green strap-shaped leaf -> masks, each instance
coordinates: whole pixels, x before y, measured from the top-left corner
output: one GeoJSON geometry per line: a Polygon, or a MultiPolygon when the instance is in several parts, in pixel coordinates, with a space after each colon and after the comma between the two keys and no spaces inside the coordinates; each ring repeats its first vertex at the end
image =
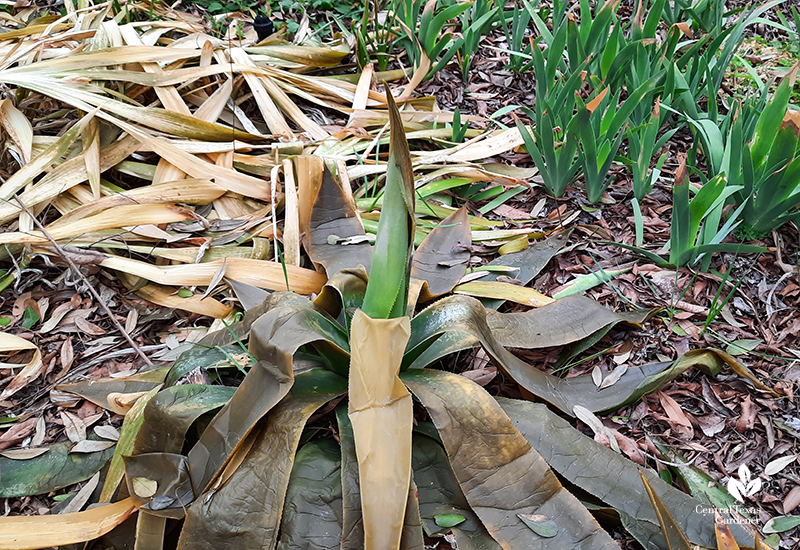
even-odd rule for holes
{"type": "Polygon", "coordinates": [[[388,104],[391,134],[389,163],[387,169],[383,203],[375,242],[371,275],[364,300],[363,311],[374,320],[405,316],[413,241],[415,229],[414,178],[410,155],[402,120],[388,85],[384,88],[388,104]]]}
{"type": "MultiPolygon", "coordinates": [[[[543,405],[504,398],[496,398],[515,426],[558,474],[630,518],[627,528],[645,548],[653,546],[666,550],[666,544],[658,520],[639,476],[640,466],[579,432],[566,421],[543,405]]],[[[693,543],[706,547],[715,547],[713,516],[697,512],[698,508],[710,509],[709,505],[700,502],[667,484],[650,470],[644,470],[644,474],[660,496],[680,527],[693,543]]],[[[750,539],[741,526],[730,525],[741,545],[750,539]]]]}
{"type": "Polygon", "coordinates": [[[451,529],[455,537],[458,548],[462,550],[500,550],[500,546],[489,534],[479,519],[471,509],[450,467],[446,453],[439,443],[427,436],[415,433],[412,452],[412,465],[414,478],[418,487],[420,508],[426,531],[430,535],[435,534],[441,536],[451,529]],[[465,519],[453,528],[442,529],[435,521],[435,516],[454,514],[465,519]]]}
{"type": "Polygon", "coordinates": [[[755,131],[751,150],[751,154],[754,167],[758,169],[767,157],[780,128],[789,102],[800,64],[796,63],[790,70],[779,85],[771,102],[765,107],[758,120],[755,131]]]}
{"type": "Polygon", "coordinates": [[[454,473],[469,504],[495,540],[506,548],[544,549],[549,548],[572,549],[618,549],[616,543],[597,523],[585,507],[561,485],[540,455],[529,445],[497,403],[484,389],[464,377],[440,371],[422,370],[404,374],[403,380],[428,411],[441,436],[454,473]],[[517,515],[543,515],[556,523],[558,530],[553,538],[541,537],[528,527],[517,515]]]}
{"type": "Polygon", "coordinates": [[[342,494],[340,450],[338,445],[330,439],[322,439],[313,441],[303,446],[298,452],[290,475],[281,525],[281,536],[277,546],[278,550],[332,550],[340,548],[342,523],[342,494]]]}
{"type": "MultiPolygon", "coordinates": [[[[412,321],[412,335],[407,351],[409,370],[421,368],[450,353],[480,345],[497,365],[501,367],[521,386],[569,415],[574,416],[573,407],[578,404],[594,412],[610,410],[631,402],[671,380],[692,366],[697,366],[714,375],[726,363],[739,374],[760,385],[753,375],[725,353],[712,349],[691,351],[672,363],[650,364],[628,370],[615,385],[600,390],[588,374],[563,379],[543,372],[519,359],[504,348],[503,344],[529,348],[538,347],[537,336],[547,342],[549,338],[563,338],[563,343],[578,340],[607,325],[592,325],[591,316],[600,314],[592,310],[591,300],[576,296],[564,298],[544,307],[531,311],[517,319],[531,324],[497,331],[506,341],[501,342],[494,336],[487,312],[478,301],[468,297],[455,296],[441,300],[423,312],[412,321]],[[585,319],[586,326],[582,329],[583,317],[571,315],[544,317],[549,322],[540,324],[537,313],[552,308],[548,313],[558,312],[563,307],[567,311],[576,307],[589,314],[585,319]],[[517,337],[525,334],[533,337],[527,344],[517,337]],[[439,336],[426,350],[424,344],[439,336]]],[[[631,321],[623,315],[610,322],[631,321]]],[[[646,318],[647,313],[642,313],[640,319],[646,318]]]]}
{"type": "Polygon", "coordinates": [[[346,379],[323,369],[314,369],[298,375],[289,395],[271,411],[262,424],[260,433],[241,464],[218,490],[213,489],[202,496],[188,509],[178,548],[182,550],[250,550],[275,548],[290,474],[301,433],[309,417],[322,405],[346,392],[346,379]]]}

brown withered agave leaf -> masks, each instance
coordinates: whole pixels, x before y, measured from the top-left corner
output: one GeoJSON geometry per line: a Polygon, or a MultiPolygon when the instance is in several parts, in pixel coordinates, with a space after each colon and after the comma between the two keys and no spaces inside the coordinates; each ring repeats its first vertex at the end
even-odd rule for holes
{"type": "Polygon", "coordinates": [[[124,499],[112,504],[96,507],[86,511],[67,514],[56,514],[44,516],[15,516],[3,518],[3,529],[0,529],[0,548],[11,550],[33,550],[46,547],[75,544],[100,537],[124,522],[136,511],[131,499],[124,499]]]}
{"type": "MultiPolygon", "coordinates": [[[[154,474],[146,474],[148,466],[139,466],[147,461],[158,469],[165,468],[171,471],[171,483],[162,478],[158,487],[176,486],[182,489],[169,495],[156,494],[147,501],[137,501],[137,505],[155,514],[170,517],[182,517],[184,508],[208,489],[219,472],[235,452],[240,449],[246,437],[254,428],[259,420],[287,394],[293,383],[292,356],[301,345],[326,339],[328,351],[342,355],[339,364],[330,366],[346,374],[347,349],[347,335],[322,311],[309,307],[310,302],[302,298],[304,305],[293,305],[298,297],[284,293],[275,293],[267,301],[264,313],[251,323],[250,352],[256,361],[231,399],[214,418],[197,443],[185,457],[163,453],[135,455],[127,460],[128,477],[144,477],[155,479],[154,474]]],[[[230,344],[235,337],[226,331],[199,342],[203,345],[230,344]]]]}
{"type": "Polygon", "coordinates": [[[360,550],[364,548],[364,538],[363,519],[361,511],[361,498],[356,451],[352,425],[345,406],[338,406],[336,411],[341,451],[341,471],[342,499],[341,550],[360,550]]]}
{"type": "Polygon", "coordinates": [[[412,450],[412,465],[414,478],[418,486],[420,509],[426,531],[430,535],[445,535],[449,529],[439,527],[435,522],[436,515],[457,514],[465,520],[450,529],[460,550],[500,550],[500,546],[489,534],[486,529],[470,507],[454,475],[445,452],[440,443],[430,437],[415,432],[412,450]]]}
{"type": "Polygon", "coordinates": [[[353,428],[359,471],[359,479],[366,548],[391,550],[400,544],[406,512],[406,500],[411,480],[411,440],[413,421],[413,401],[408,391],[399,380],[398,375],[410,329],[409,318],[372,319],[359,308],[353,316],[350,337],[351,355],[348,393],[349,415],[353,428]]]}
{"type": "Polygon", "coordinates": [[[471,235],[469,219],[465,206],[446,218],[429,233],[415,252],[412,260],[411,277],[424,282],[419,299],[423,302],[450,292],[466,272],[470,254],[467,247],[471,244],[471,235]]]}
{"type": "Polygon", "coordinates": [[[275,407],[261,424],[259,436],[240,465],[222,485],[195,502],[188,510],[178,549],[216,549],[228,547],[249,548],[273,548],[277,540],[286,491],[298,443],[306,421],[320,406],[346,392],[346,379],[331,372],[315,369],[298,375],[288,397],[275,407]],[[281,441],[283,445],[275,445],[276,441],[281,441]]]}
{"type": "Polygon", "coordinates": [[[368,271],[371,265],[372,247],[365,241],[348,243],[348,241],[365,237],[366,233],[358,216],[356,207],[352,197],[333,176],[320,156],[298,156],[295,161],[299,203],[300,228],[305,249],[314,263],[323,266],[329,277],[344,268],[354,268],[362,265],[368,271]]]}
{"type": "MultiPolygon", "coordinates": [[[[548,263],[568,241],[572,230],[567,230],[556,234],[519,252],[512,253],[501,256],[489,262],[488,266],[504,266],[518,268],[518,271],[514,273],[514,278],[520,281],[525,286],[544,269],[548,263]]],[[[484,299],[480,301],[488,308],[497,309],[504,301],[484,299]]],[[[482,281],[494,281],[502,273],[490,272],[486,276],[481,278],[482,281]]]]}
{"type": "MultiPolygon", "coordinates": [[[[342,513],[339,527],[341,534],[341,545],[333,546],[342,550],[362,550],[364,546],[364,534],[358,464],[352,426],[348,415],[346,406],[339,406],[336,410],[337,419],[339,430],[339,438],[341,457],[342,513]]],[[[406,514],[400,541],[400,549],[422,549],[424,545],[422,534],[420,511],[417,495],[419,491],[413,479],[409,487],[408,499],[406,505],[406,514]]]]}
{"type": "Polygon", "coordinates": [[[726,363],[739,374],[749,379],[758,387],[763,386],[751,372],[721,350],[705,349],[691,351],[671,363],[657,363],[629,369],[615,385],[601,389],[595,385],[590,374],[562,379],[543,372],[522,361],[505,349],[505,345],[529,349],[562,345],[588,337],[612,324],[620,322],[639,325],[651,315],[651,311],[614,313],[588,298],[577,296],[566,297],[545,306],[524,313],[504,314],[485,309],[481,303],[469,297],[453,296],[442,299],[423,311],[412,320],[412,336],[409,342],[405,363],[410,369],[421,368],[453,352],[481,346],[498,366],[502,368],[521,386],[573,417],[573,406],[579,405],[593,412],[607,411],[631,402],[673,379],[692,366],[713,375],[726,363]]]}
{"type": "MultiPolygon", "coordinates": [[[[349,537],[343,537],[343,525],[347,525],[347,511],[344,506],[343,493],[349,491],[345,479],[355,480],[355,495],[359,495],[356,469],[353,477],[348,477],[342,470],[347,462],[345,448],[348,443],[342,438],[341,447],[331,440],[318,440],[308,443],[298,451],[288,485],[286,501],[292,504],[285,506],[281,527],[281,536],[277,547],[285,550],[307,548],[308,542],[312,540],[315,548],[341,549],[364,549],[363,531],[358,531],[359,542],[355,541],[357,530],[348,530],[349,537]]],[[[417,487],[412,483],[409,493],[406,521],[400,545],[401,550],[424,549],[424,542],[420,522],[420,514],[416,502],[417,487]]],[[[350,431],[349,444],[353,451],[352,459],[355,460],[352,436],[350,431]]],[[[357,508],[349,512],[357,512],[360,519],[360,504],[356,500],[357,508]]],[[[340,425],[340,434],[344,433],[340,425]]]]}
{"type": "Polygon", "coordinates": [[[286,506],[281,522],[279,546],[282,550],[305,548],[312,541],[315,548],[324,549],[339,548],[341,544],[342,504],[342,492],[341,451],[335,441],[328,439],[320,439],[308,443],[298,450],[287,485],[286,501],[293,504],[286,506]]]}
{"type": "Polygon", "coordinates": [[[427,409],[442,439],[455,475],[470,506],[496,541],[506,548],[603,548],[611,550],[619,547],[599,525],[578,499],[567,492],[539,454],[530,446],[492,396],[478,385],[462,376],[428,369],[405,372],[401,378],[427,409]],[[559,527],[554,538],[542,538],[527,527],[517,514],[541,514],[553,519],[559,527]]]}
{"type": "Polygon", "coordinates": [[[170,367],[168,366],[122,378],[111,378],[58,385],[56,389],[76,394],[103,408],[109,409],[109,394],[130,394],[149,391],[163,384],[170,367]]]}
{"type": "MultiPolygon", "coordinates": [[[[655,546],[666,550],[666,543],[654,510],[645,492],[641,490],[640,470],[659,495],[677,523],[692,543],[713,548],[715,537],[713,524],[708,516],[696,512],[698,506],[704,508],[708,506],[666,483],[650,470],[643,470],[636,464],[574,429],[570,424],[543,405],[497,397],[497,401],[526,439],[559,475],[629,517],[625,523],[627,528],[644,547],[655,546]]],[[[732,524],[731,528],[741,545],[752,537],[739,525],[732,524]]]]}

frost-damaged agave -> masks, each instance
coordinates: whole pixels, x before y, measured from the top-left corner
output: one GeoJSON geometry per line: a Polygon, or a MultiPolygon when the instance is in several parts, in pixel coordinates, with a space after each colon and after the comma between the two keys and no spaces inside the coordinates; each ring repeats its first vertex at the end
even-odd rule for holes
{"type": "MultiPolygon", "coordinates": [[[[413,173],[398,111],[390,99],[391,149],[382,216],[375,246],[330,244],[363,233],[350,200],[328,172],[320,180],[306,226],[306,248],[311,258],[334,274],[314,301],[289,292],[269,293],[234,283],[243,304],[250,307],[241,322],[209,336],[170,367],[127,381],[109,381],[107,392],[149,391],[126,416],[123,434],[108,473],[101,500],[111,501],[124,472],[126,483],[108,509],[105,529],[90,530],[83,540],[106,532],[130,514],[130,502],[137,508],[136,548],[161,548],[168,533],[179,527],[178,549],[325,548],[366,549],[423,548],[423,532],[436,536],[452,530],[459,548],[619,548],[584,505],[558,479],[566,480],[597,508],[616,510],[626,527],[646,548],[677,548],[661,534],[665,514],[652,508],[636,464],[583,435],[546,405],[495,397],[468,378],[432,368],[443,355],[479,346],[521,387],[572,418],[578,406],[591,411],[607,411],[632,401],[695,365],[715,373],[724,362],[747,375],[728,355],[715,351],[693,351],[676,361],[630,369],[616,384],[600,391],[588,375],[562,379],[544,373],[516,358],[504,347],[537,348],[579,342],[619,322],[642,323],[650,312],[614,313],[586,298],[573,296],[527,312],[503,314],[488,308],[472,296],[448,295],[464,274],[470,239],[468,217],[463,208],[434,229],[412,257],[414,226],[413,173]],[[239,387],[177,384],[189,371],[241,354],[243,340],[249,340],[250,368],[239,387]],[[336,408],[336,439],[304,431],[310,418],[326,406],[336,408]],[[216,410],[190,450],[182,454],[191,425],[216,410]],[[432,422],[413,423],[411,393],[421,402],[432,422]],[[437,300],[410,319],[417,296],[437,300]],[[344,257],[353,268],[340,269],[344,257]]],[[[713,545],[714,523],[695,512],[699,502],[666,484],[652,471],[641,472],[691,544],[713,545]]],[[[531,278],[565,242],[562,234],[523,252],[503,257],[503,263],[524,262],[531,278]]],[[[97,384],[66,388],[83,395],[103,393],[97,384]]],[[[740,542],[750,538],[742,528],[731,526],[740,542]]]]}

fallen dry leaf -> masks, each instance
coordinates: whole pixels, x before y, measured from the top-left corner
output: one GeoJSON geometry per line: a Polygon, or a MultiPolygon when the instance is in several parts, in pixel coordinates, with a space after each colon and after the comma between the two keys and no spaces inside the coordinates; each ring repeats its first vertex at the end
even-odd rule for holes
{"type": "Polygon", "coordinates": [[[0,333],[0,357],[5,357],[10,354],[22,351],[30,350],[34,350],[33,355],[26,365],[22,365],[22,369],[12,380],[0,394],[0,400],[4,400],[18,392],[40,376],[44,372],[45,366],[42,361],[41,353],[37,346],[30,342],[17,336],[6,333],[0,333]]]}
{"type": "Polygon", "coordinates": [[[12,425],[11,427],[0,436],[0,450],[4,450],[19,443],[32,434],[33,434],[36,428],[37,418],[30,418],[20,423],[12,425]]]}
{"type": "Polygon", "coordinates": [[[783,504],[783,514],[789,514],[800,505],[800,485],[795,485],[789,492],[784,499],[783,504]]]}

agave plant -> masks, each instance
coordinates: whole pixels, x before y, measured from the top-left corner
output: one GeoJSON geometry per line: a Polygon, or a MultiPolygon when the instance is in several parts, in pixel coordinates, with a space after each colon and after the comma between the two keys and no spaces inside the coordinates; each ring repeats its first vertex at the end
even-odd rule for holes
{"type": "MultiPolygon", "coordinates": [[[[247,312],[240,322],[210,335],[171,366],[129,379],[64,388],[102,401],[111,393],[147,392],[127,414],[121,437],[107,474],[100,501],[116,503],[77,514],[92,514],[94,530],[75,518],[56,543],[78,542],[102,535],[136,511],[135,548],[163,548],[165,539],[182,549],[263,548],[424,548],[424,537],[452,533],[459,548],[619,548],[586,507],[616,510],[626,528],[646,547],[673,548],[668,528],[674,523],[694,545],[712,546],[715,525],[694,513],[700,503],[629,460],[578,432],[562,415],[582,418],[629,403],[695,365],[714,373],[725,363],[752,379],[752,375],[724,353],[711,350],[692,351],[676,361],[630,369],[618,382],[600,390],[588,375],[562,379],[543,372],[515,357],[505,347],[532,348],[578,343],[621,322],[640,325],[651,312],[615,313],[587,298],[572,296],[523,313],[499,313],[471,296],[449,294],[465,272],[470,238],[467,212],[461,209],[433,230],[413,255],[414,217],[413,172],[399,114],[389,94],[391,145],[382,214],[374,248],[364,243],[343,245],[340,241],[363,233],[347,194],[328,172],[320,179],[306,226],[306,251],[332,275],[315,300],[288,292],[267,293],[232,282],[247,312]],[[436,368],[442,356],[480,346],[510,378],[547,405],[496,397],[468,378],[436,368]],[[250,368],[239,386],[183,384],[187,374],[222,363],[250,368]],[[671,513],[667,525],[663,511],[652,507],[639,472],[671,513]],[[311,417],[335,409],[336,426],[321,427],[311,417]],[[587,505],[562,484],[563,479],[593,503],[587,505]],[[430,417],[428,421],[415,409],[412,393],[430,417]],[[413,316],[418,300],[432,303],[413,316]]],[[[530,279],[564,243],[563,235],[502,259],[525,264],[522,278],[530,279]]],[[[733,533],[741,542],[750,536],[734,524],[733,533]]],[[[32,518],[39,529],[53,518],[32,518]]],[[[122,527],[109,535],[131,538],[122,527]]]]}

